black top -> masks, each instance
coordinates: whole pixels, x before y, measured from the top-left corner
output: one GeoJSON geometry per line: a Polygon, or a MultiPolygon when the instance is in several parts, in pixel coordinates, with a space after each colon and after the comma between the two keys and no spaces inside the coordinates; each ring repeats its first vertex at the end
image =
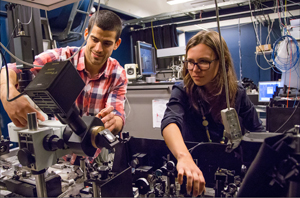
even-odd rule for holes
{"type": "MultiPolygon", "coordinates": [[[[165,112],[161,125],[162,132],[164,128],[171,123],[175,123],[179,128],[182,134],[184,141],[203,142],[207,142],[208,139],[205,128],[202,124],[203,120],[202,112],[197,112],[193,110],[188,99],[187,93],[186,93],[183,82],[173,86],[170,100],[167,104],[167,108],[165,112]]],[[[239,117],[241,128],[246,128],[247,130],[252,132],[265,131],[261,121],[258,117],[258,115],[253,104],[248,97],[244,88],[239,83],[235,103],[235,109],[239,117]]],[[[208,128],[211,140],[214,142],[220,142],[223,136],[224,126],[220,123],[215,122],[212,117],[211,113],[206,109],[209,109],[209,104],[203,101],[200,101],[203,105],[204,112],[206,119],[209,123],[208,128]]]]}

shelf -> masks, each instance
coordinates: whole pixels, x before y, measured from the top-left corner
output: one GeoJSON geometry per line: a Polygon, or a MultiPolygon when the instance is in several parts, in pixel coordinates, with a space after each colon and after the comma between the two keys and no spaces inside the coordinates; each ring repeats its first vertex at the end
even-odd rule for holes
{"type": "MultiPolygon", "coordinates": [[[[264,54],[267,55],[268,55],[272,54],[273,50],[269,50],[271,51],[264,51],[264,54]]],[[[255,54],[259,55],[263,55],[263,52],[255,52],[255,54]]]]}

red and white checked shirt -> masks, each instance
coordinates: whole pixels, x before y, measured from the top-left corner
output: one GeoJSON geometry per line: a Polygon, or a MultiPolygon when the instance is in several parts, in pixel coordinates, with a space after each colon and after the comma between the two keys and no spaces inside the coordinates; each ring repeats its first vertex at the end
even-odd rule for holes
{"type": "MultiPolygon", "coordinates": [[[[84,46],[77,55],[76,55],[70,60],[75,67],[76,67],[78,72],[85,83],[85,87],[84,88],[76,100],[76,104],[80,111],[80,116],[94,116],[98,114],[102,109],[108,106],[113,106],[115,115],[120,116],[123,121],[123,126],[125,123],[125,113],[124,109],[125,95],[127,91],[127,82],[128,82],[124,68],[120,65],[118,61],[110,57],[105,64],[105,70],[101,69],[100,73],[92,78],[89,73],[85,68],[84,60],[85,46],[84,46]]],[[[73,55],[80,47],[66,47],[64,48],[59,48],[46,51],[36,56],[34,64],[37,65],[43,65],[48,62],[63,61],[67,59],[73,55]]],[[[17,69],[15,64],[9,64],[9,67],[14,70],[17,74],[21,71],[17,69]]]]}

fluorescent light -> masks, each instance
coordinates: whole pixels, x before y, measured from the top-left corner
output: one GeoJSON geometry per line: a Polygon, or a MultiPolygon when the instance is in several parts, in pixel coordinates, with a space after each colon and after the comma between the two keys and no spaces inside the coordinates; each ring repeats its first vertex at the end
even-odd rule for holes
{"type": "Polygon", "coordinates": [[[202,27],[199,25],[194,25],[200,29],[208,31],[210,31],[206,28],[202,27]]]}
{"type": "Polygon", "coordinates": [[[167,2],[168,4],[173,5],[187,2],[192,1],[194,0],[167,0],[167,2]]]}

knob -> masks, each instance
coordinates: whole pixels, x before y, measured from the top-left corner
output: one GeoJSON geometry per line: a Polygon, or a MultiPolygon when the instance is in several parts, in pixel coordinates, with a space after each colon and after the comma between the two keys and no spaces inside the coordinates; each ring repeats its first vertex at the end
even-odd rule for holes
{"type": "Polygon", "coordinates": [[[129,132],[122,132],[122,138],[124,139],[128,139],[129,137],[129,132]]]}
{"type": "Polygon", "coordinates": [[[158,177],[162,176],[163,175],[163,171],[159,169],[158,168],[155,172],[155,176],[158,177]]]}
{"type": "Polygon", "coordinates": [[[101,166],[97,168],[98,173],[101,175],[100,179],[103,180],[107,179],[108,177],[109,171],[109,167],[107,166],[101,166]]]}
{"type": "Polygon", "coordinates": [[[90,173],[90,178],[94,180],[97,180],[99,175],[100,174],[96,171],[94,171],[90,173]]]}
{"type": "Polygon", "coordinates": [[[35,159],[31,153],[27,148],[24,148],[19,150],[17,155],[18,157],[18,159],[21,164],[21,165],[25,166],[29,166],[28,167],[35,162],[35,159]]]}
{"type": "Polygon", "coordinates": [[[166,166],[168,171],[174,171],[175,167],[175,165],[173,161],[168,161],[166,166]]]}
{"type": "Polygon", "coordinates": [[[139,191],[139,194],[144,195],[146,195],[150,190],[150,186],[148,182],[145,178],[139,178],[135,183],[139,191]]]}

